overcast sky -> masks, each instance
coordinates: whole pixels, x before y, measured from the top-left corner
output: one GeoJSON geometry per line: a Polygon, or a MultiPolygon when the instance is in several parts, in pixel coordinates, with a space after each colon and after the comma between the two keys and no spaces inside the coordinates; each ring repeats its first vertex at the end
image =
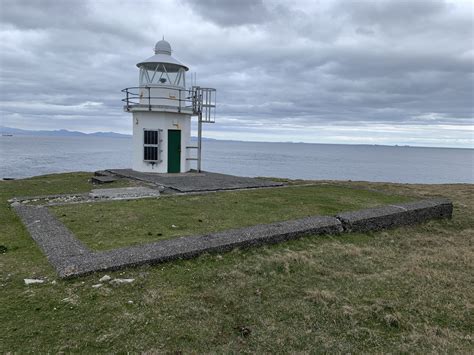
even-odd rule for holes
{"type": "Polygon", "coordinates": [[[0,0],[0,64],[1,70],[0,125],[28,129],[67,129],[88,132],[100,131],[131,132],[131,115],[122,111],[122,88],[138,85],[138,62],[152,55],[155,42],[163,36],[171,43],[173,55],[197,73],[198,84],[216,88],[218,92],[217,123],[204,126],[204,136],[225,139],[335,143],[401,144],[432,146],[473,147],[474,53],[474,10],[472,1],[451,0],[305,1],[199,0],[193,1],[87,0],[0,0]]]}

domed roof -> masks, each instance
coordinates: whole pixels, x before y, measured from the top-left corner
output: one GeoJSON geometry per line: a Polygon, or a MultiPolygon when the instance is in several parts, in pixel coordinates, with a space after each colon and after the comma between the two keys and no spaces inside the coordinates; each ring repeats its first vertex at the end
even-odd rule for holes
{"type": "Polygon", "coordinates": [[[166,54],[171,55],[172,49],[171,51],[171,46],[168,42],[163,39],[163,40],[158,41],[155,46],[155,54],[166,54]]]}
{"type": "Polygon", "coordinates": [[[154,70],[158,63],[162,63],[167,64],[166,69],[168,71],[175,72],[182,68],[184,68],[188,72],[189,68],[171,56],[171,45],[163,39],[156,43],[155,48],[155,55],[142,61],[137,64],[137,67],[143,67],[149,70],[154,70]]]}

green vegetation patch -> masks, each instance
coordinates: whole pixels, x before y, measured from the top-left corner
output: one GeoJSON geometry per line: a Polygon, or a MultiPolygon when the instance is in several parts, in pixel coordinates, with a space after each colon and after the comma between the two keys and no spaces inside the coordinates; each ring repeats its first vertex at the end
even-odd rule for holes
{"type": "Polygon", "coordinates": [[[70,228],[77,237],[93,249],[102,250],[189,235],[204,234],[234,228],[294,219],[314,215],[334,215],[338,212],[392,203],[408,201],[407,197],[386,194],[379,192],[325,184],[309,186],[294,186],[290,187],[188,195],[167,196],[159,199],[149,199],[88,204],[59,206],[52,208],[57,217],[70,228]]]}
{"type": "MultiPolygon", "coordinates": [[[[99,288],[93,287],[105,273],[98,273],[71,280],[61,281],[6,201],[15,196],[85,192],[91,189],[86,172],[12,181],[0,181],[0,244],[7,248],[0,256],[0,353],[276,353],[472,353],[474,326],[472,311],[474,300],[474,185],[443,185],[382,184],[363,182],[334,182],[332,186],[382,190],[388,193],[427,198],[442,195],[453,199],[455,208],[452,220],[433,221],[414,227],[405,227],[373,233],[325,237],[309,237],[269,246],[234,251],[220,255],[204,255],[196,259],[175,261],[159,265],[138,267],[107,273],[113,278],[134,278],[134,283],[121,285],[105,283],[99,288]],[[25,285],[24,278],[44,279],[44,284],[25,285]]],[[[347,199],[351,200],[353,189],[348,189],[347,199]]]]}

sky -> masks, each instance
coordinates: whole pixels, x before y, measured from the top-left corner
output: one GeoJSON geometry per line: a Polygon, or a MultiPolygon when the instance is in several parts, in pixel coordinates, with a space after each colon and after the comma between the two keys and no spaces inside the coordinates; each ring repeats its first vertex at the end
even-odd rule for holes
{"type": "Polygon", "coordinates": [[[39,130],[66,129],[86,132],[105,131],[132,133],[132,115],[123,111],[121,89],[138,85],[137,63],[153,55],[154,44],[164,36],[171,44],[174,56],[196,73],[199,86],[217,88],[216,123],[204,125],[204,136],[219,139],[324,143],[434,146],[474,148],[474,2],[458,0],[319,0],[306,1],[256,0],[178,0],[174,1],[114,0],[0,0],[0,126],[39,130]]]}

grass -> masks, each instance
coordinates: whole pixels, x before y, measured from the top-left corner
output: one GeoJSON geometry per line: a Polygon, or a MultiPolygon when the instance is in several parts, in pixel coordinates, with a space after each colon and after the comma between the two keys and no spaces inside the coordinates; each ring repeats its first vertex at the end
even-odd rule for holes
{"type": "Polygon", "coordinates": [[[92,249],[103,250],[187,235],[204,234],[233,228],[300,218],[312,215],[334,215],[338,212],[385,204],[407,201],[407,197],[387,194],[371,191],[327,184],[312,186],[294,186],[283,188],[212,193],[201,195],[171,196],[155,199],[109,202],[89,204],[59,206],[52,208],[57,217],[65,223],[77,237],[92,249]]]}
{"type": "Polygon", "coordinates": [[[196,259],[130,269],[107,274],[113,277],[136,278],[132,284],[114,286],[109,283],[98,289],[92,287],[104,273],[66,281],[57,279],[56,275],[6,202],[11,196],[82,192],[89,190],[88,173],[57,175],[24,180],[0,182],[0,244],[8,248],[0,257],[0,352],[149,352],[418,352],[473,352],[474,256],[474,190],[472,185],[421,185],[332,182],[332,186],[350,187],[360,190],[379,190],[396,195],[427,197],[443,195],[455,201],[454,218],[448,221],[434,221],[418,226],[365,234],[353,234],[336,237],[310,237],[276,245],[215,255],[205,255],[196,259]],[[23,278],[39,277],[48,281],[43,284],[24,286],[23,278]]]}

